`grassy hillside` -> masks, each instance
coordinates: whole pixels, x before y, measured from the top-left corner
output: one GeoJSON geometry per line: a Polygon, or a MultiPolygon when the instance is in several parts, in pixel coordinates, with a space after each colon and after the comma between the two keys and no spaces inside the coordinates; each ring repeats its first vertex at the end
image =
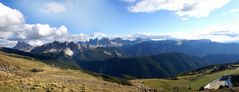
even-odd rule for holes
{"type": "Polygon", "coordinates": [[[45,64],[37,61],[30,58],[22,58],[22,56],[0,52],[0,90],[6,92],[19,92],[23,91],[30,92],[63,92],[61,91],[68,92],[138,92],[137,88],[132,86],[125,86],[114,83],[104,81],[101,79],[82,72],[78,70],[62,69],[56,67],[52,67],[45,64]]]}
{"type": "MultiPolygon", "coordinates": [[[[216,79],[220,77],[225,74],[239,74],[239,70],[238,69],[235,69],[231,70],[226,70],[210,74],[206,73],[194,74],[195,75],[178,76],[177,79],[173,80],[167,79],[148,79],[132,80],[133,83],[140,83],[151,88],[157,89],[162,91],[164,92],[173,91],[175,87],[179,88],[179,92],[189,92],[196,91],[200,89],[200,87],[204,86],[211,81],[216,79]],[[192,90],[189,90],[190,89],[192,90]]],[[[238,65],[233,65],[236,66],[238,65]]]]}

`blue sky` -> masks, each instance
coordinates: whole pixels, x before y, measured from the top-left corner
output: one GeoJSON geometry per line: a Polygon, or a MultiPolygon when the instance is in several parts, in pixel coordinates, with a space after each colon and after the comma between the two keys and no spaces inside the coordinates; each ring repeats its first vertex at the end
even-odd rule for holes
{"type": "Polygon", "coordinates": [[[167,32],[180,31],[208,26],[209,25],[214,25],[223,22],[227,23],[228,22],[234,21],[234,19],[238,18],[238,14],[227,14],[228,11],[235,8],[239,8],[239,2],[236,0],[232,1],[221,8],[216,10],[212,11],[208,17],[198,18],[193,17],[186,20],[182,20],[177,16],[170,11],[160,11],[152,13],[135,13],[129,12],[127,8],[133,4],[130,4],[121,0],[101,0],[97,1],[93,0],[82,0],[74,1],[66,0],[66,1],[62,0],[1,0],[3,4],[7,5],[12,8],[20,10],[26,18],[26,23],[39,23],[48,24],[52,26],[66,25],[70,32],[71,33],[85,33],[89,34],[95,32],[100,32],[105,33],[110,35],[125,34],[151,33],[163,33],[167,32]],[[63,12],[57,13],[46,13],[41,10],[43,5],[50,2],[55,2],[64,5],[67,9],[63,12]],[[68,2],[69,4],[65,3],[68,2]]]}
{"type": "MultiPolygon", "coordinates": [[[[227,40],[216,39],[222,37],[211,36],[211,33],[225,31],[223,30],[219,30],[219,28],[229,30],[224,36],[230,33],[235,33],[237,29],[231,27],[239,23],[239,0],[191,0],[187,1],[173,0],[107,0],[41,0],[0,0],[3,5],[9,7],[9,8],[18,10],[24,17],[24,24],[45,24],[49,25],[49,28],[54,27],[58,28],[62,25],[67,28],[67,34],[81,35],[86,35],[91,36],[91,34],[98,33],[103,34],[109,36],[113,35],[116,36],[140,34],[155,35],[161,35],[178,36],[178,38],[187,39],[191,39],[190,35],[198,33],[197,38],[202,39],[206,38],[217,41],[238,41],[237,38],[230,38],[226,37],[225,39],[230,39],[227,40]],[[210,36],[201,36],[206,34],[210,36]],[[221,25],[226,27],[220,28],[221,25]],[[186,33],[190,33],[191,34],[183,35],[186,33]]],[[[29,40],[25,38],[22,40],[29,40]]],[[[39,40],[38,38],[33,40],[39,40]]]]}

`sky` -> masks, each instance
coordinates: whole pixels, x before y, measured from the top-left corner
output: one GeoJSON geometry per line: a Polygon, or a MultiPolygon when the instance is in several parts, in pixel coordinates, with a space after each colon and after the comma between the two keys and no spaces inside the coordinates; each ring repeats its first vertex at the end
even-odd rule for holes
{"type": "Polygon", "coordinates": [[[65,41],[84,41],[90,38],[101,37],[120,37],[128,39],[133,39],[139,37],[159,40],[164,39],[208,39],[219,42],[239,42],[239,0],[0,0],[0,46],[13,46],[18,41],[25,41],[33,45],[40,45],[54,40],[65,41]]]}

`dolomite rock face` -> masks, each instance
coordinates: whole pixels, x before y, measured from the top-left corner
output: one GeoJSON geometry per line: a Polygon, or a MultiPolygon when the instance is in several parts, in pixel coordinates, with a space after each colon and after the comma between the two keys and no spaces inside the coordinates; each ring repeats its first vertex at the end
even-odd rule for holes
{"type": "Polygon", "coordinates": [[[65,48],[67,49],[64,49],[64,53],[69,56],[73,56],[74,52],[69,48],[65,48]]]}
{"type": "Polygon", "coordinates": [[[88,45],[87,44],[83,44],[71,42],[63,42],[55,41],[53,42],[47,43],[40,46],[38,46],[34,47],[31,51],[32,54],[47,55],[56,55],[55,57],[59,58],[59,59],[66,56],[70,56],[67,58],[70,58],[78,61],[79,60],[102,60],[110,58],[119,57],[126,55],[120,48],[114,47],[100,47],[92,48],[88,45]]]}
{"type": "Polygon", "coordinates": [[[22,51],[29,52],[33,49],[33,45],[32,47],[31,45],[27,43],[22,41],[18,41],[18,43],[16,44],[17,45],[12,48],[15,49],[22,51]]]}

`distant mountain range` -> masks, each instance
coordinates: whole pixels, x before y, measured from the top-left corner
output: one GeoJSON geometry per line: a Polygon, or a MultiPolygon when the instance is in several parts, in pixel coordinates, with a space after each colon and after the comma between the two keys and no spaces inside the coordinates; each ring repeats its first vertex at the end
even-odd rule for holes
{"type": "Polygon", "coordinates": [[[204,56],[216,54],[234,54],[238,55],[239,53],[239,44],[235,43],[221,43],[213,42],[209,40],[164,40],[162,41],[147,41],[127,47],[124,48],[124,51],[128,53],[129,55],[134,56],[139,56],[152,55],[160,53],[178,52],[185,53],[189,55],[200,56],[204,56]]]}
{"type": "MultiPolygon", "coordinates": [[[[124,40],[120,38],[116,38],[112,39],[107,38],[97,39],[91,39],[85,42],[62,42],[56,41],[38,46],[34,47],[24,42],[18,42],[14,48],[14,49],[26,52],[23,54],[30,54],[30,57],[34,56],[34,55],[48,59],[54,64],[58,64],[65,67],[78,67],[83,69],[105,74],[111,75],[119,77],[134,77],[141,78],[164,77],[171,77],[175,76],[179,73],[191,70],[210,65],[221,64],[233,63],[239,60],[239,44],[235,43],[221,43],[213,42],[209,40],[164,40],[156,41],[147,39],[147,40],[142,39],[130,40],[124,40]]],[[[11,52],[11,48],[7,50],[11,52]]]]}

